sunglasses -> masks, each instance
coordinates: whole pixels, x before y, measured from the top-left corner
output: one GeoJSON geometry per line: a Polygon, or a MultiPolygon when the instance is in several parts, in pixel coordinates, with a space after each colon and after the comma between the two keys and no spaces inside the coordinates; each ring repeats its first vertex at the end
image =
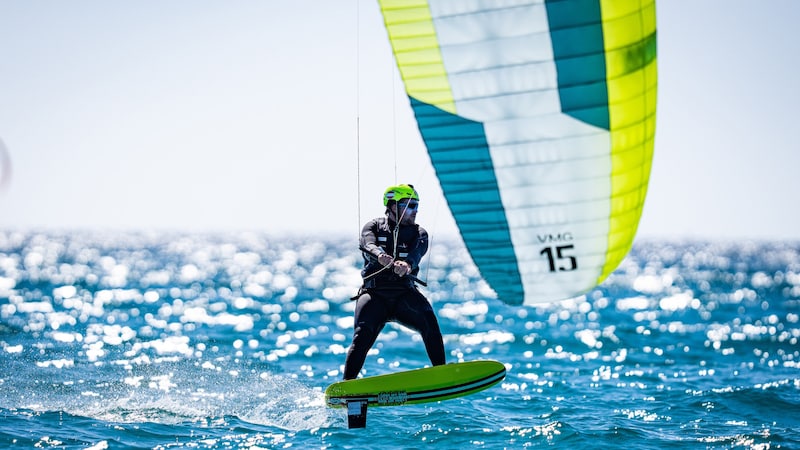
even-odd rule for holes
{"type": "Polygon", "coordinates": [[[398,202],[397,204],[398,206],[398,210],[402,211],[405,210],[417,210],[419,207],[419,202],[417,201],[405,201],[403,202],[398,202]]]}

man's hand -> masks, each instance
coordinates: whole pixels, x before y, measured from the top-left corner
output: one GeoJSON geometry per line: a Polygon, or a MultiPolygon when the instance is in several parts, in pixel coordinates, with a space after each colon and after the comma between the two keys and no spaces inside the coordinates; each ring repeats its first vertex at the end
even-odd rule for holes
{"type": "Polygon", "coordinates": [[[412,271],[411,267],[407,262],[403,261],[395,261],[391,255],[387,253],[381,253],[377,258],[379,263],[384,266],[392,265],[393,272],[399,276],[403,276],[408,275],[412,271]]]}
{"type": "Polygon", "coordinates": [[[382,253],[377,257],[378,261],[381,265],[386,266],[390,264],[394,261],[393,257],[387,253],[382,253]]]}
{"type": "Polygon", "coordinates": [[[410,265],[404,261],[395,261],[393,265],[393,269],[395,274],[402,276],[408,275],[411,271],[410,265]]]}

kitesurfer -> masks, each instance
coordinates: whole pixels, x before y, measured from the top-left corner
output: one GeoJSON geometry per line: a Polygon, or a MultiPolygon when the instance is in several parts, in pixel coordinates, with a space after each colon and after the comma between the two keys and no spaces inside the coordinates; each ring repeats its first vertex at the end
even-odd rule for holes
{"type": "Polygon", "coordinates": [[[432,366],[446,363],[444,345],[438,322],[432,307],[425,296],[418,290],[415,283],[420,261],[428,249],[428,235],[425,229],[415,223],[419,205],[419,196],[413,185],[401,184],[387,188],[383,197],[383,203],[386,208],[384,217],[375,218],[367,223],[361,231],[360,244],[365,264],[362,272],[363,284],[357,296],[354,317],[354,335],[345,361],[344,380],[355,379],[362,368],[369,350],[387,322],[392,321],[402,324],[420,333],[432,366]]]}

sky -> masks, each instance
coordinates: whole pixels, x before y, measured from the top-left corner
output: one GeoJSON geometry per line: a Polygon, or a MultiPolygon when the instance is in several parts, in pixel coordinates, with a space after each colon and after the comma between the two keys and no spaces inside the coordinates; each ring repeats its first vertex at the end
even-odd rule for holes
{"type": "MultiPolygon", "coordinates": [[[[0,229],[85,229],[199,231],[261,231],[271,233],[357,234],[364,222],[383,213],[382,192],[391,183],[413,183],[422,199],[418,220],[432,233],[458,236],[420,137],[394,61],[376,1],[146,0],[131,2],[99,0],[0,0],[0,136],[10,161],[11,175],[0,181],[0,229]]],[[[647,200],[637,236],[642,238],[799,240],[800,236],[800,152],[796,136],[800,87],[798,83],[800,0],[662,0],[657,3],[659,84],[655,155],[647,200]]],[[[10,164],[0,156],[0,175],[10,164]]]]}

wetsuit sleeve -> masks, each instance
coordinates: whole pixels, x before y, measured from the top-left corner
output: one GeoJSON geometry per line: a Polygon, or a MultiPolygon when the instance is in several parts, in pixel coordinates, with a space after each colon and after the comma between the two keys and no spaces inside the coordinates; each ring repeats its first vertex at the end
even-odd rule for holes
{"type": "Polygon", "coordinates": [[[426,230],[420,226],[418,228],[419,234],[416,246],[415,246],[406,259],[406,262],[410,263],[412,271],[416,271],[418,269],[420,262],[422,258],[426,253],[428,249],[428,235],[426,230]]]}
{"type": "Polygon", "coordinates": [[[361,232],[360,241],[360,248],[361,250],[370,254],[376,258],[385,251],[377,244],[377,236],[376,232],[378,224],[376,218],[364,225],[361,232]]]}

